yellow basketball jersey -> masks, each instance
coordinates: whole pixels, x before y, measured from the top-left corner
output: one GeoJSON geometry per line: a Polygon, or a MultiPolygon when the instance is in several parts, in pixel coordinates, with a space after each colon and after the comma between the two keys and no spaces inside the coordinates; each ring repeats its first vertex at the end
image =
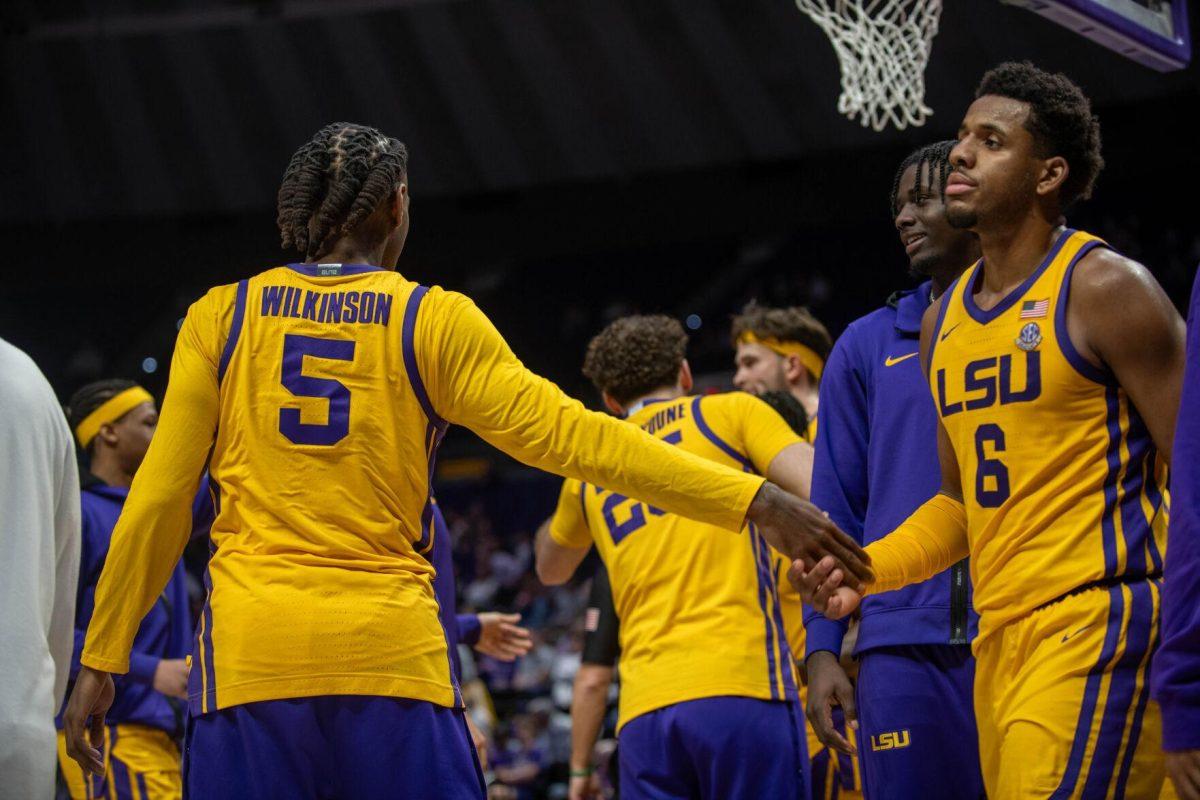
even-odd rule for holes
{"type": "Polygon", "coordinates": [[[250,701],[281,672],[280,655],[288,654],[286,669],[300,694],[406,694],[448,705],[453,701],[445,641],[432,588],[433,569],[425,558],[432,536],[429,482],[433,452],[445,426],[431,409],[415,361],[415,322],[425,289],[391,271],[315,266],[269,270],[236,286],[235,305],[247,304],[236,316],[218,367],[220,418],[210,471],[218,508],[207,580],[211,593],[201,618],[194,669],[200,669],[201,712],[224,706],[250,701]],[[315,585],[305,567],[320,562],[325,580],[315,585]],[[297,645],[323,639],[325,653],[297,645]],[[332,675],[327,653],[339,655],[332,675]],[[386,679],[388,665],[405,665],[386,679]],[[343,571],[326,569],[341,562],[343,571]]]}
{"type": "MultiPolygon", "coordinates": [[[[726,695],[779,700],[796,698],[792,659],[783,625],[770,548],[752,525],[739,535],[663,511],[592,484],[566,480],[550,528],[551,537],[564,546],[579,548],[594,543],[607,568],[620,627],[620,659],[621,689],[618,726],[651,711],[687,700],[726,695]]],[[[713,461],[764,474],[779,451],[800,440],[773,408],[749,394],[736,393],[648,402],[627,420],[669,443],[713,461]]]]}
{"type": "Polygon", "coordinates": [[[463,295],[422,287],[391,271],[363,265],[299,264],[272,269],[239,283],[215,288],[191,307],[179,333],[159,426],[113,535],[81,662],[98,670],[125,672],[133,635],[187,541],[191,500],[207,459],[218,512],[211,533],[211,557],[205,581],[209,596],[198,624],[190,687],[193,714],[263,700],[324,695],[392,695],[448,705],[458,702],[432,585],[430,481],[436,447],[449,423],[462,424],[515,458],[543,469],[640,493],[647,501],[707,520],[733,540],[763,479],[680,452],[632,426],[585,408],[525,369],[483,314],[463,295]]]}
{"type": "Polygon", "coordinates": [[[984,273],[982,261],[966,271],[946,293],[930,345],[929,379],[940,418],[952,442],[960,468],[967,519],[975,607],[980,615],[980,640],[1003,625],[1083,585],[1159,573],[1166,542],[1165,469],[1141,418],[1110,372],[1086,361],[1068,338],[1066,312],[1072,269],[1088,251],[1105,243],[1088,234],[1067,229],[1028,279],[991,310],[979,309],[973,297],[984,273]]]}

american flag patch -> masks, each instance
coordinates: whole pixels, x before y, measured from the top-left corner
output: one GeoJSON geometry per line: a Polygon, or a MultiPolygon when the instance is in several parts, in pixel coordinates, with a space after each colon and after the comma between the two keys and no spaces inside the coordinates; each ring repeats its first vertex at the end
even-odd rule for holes
{"type": "Polygon", "coordinates": [[[594,607],[590,607],[586,609],[585,622],[585,630],[588,632],[595,632],[598,628],[600,613],[599,609],[594,607]]]}
{"type": "Polygon", "coordinates": [[[1043,318],[1047,315],[1049,303],[1049,299],[1042,299],[1040,300],[1028,300],[1023,302],[1021,308],[1019,316],[1020,319],[1030,319],[1043,318]]]}

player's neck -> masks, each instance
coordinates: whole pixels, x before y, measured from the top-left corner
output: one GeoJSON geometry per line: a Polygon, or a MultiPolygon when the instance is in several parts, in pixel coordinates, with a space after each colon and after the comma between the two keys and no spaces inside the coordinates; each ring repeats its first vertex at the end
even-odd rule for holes
{"type": "Polygon", "coordinates": [[[110,487],[128,488],[132,485],[133,473],[125,470],[119,465],[117,458],[106,451],[94,453],[90,467],[90,472],[110,487]]]}
{"type": "Polygon", "coordinates": [[[664,387],[648,393],[629,402],[625,407],[625,416],[629,416],[638,412],[648,404],[657,401],[667,401],[676,399],[683,396],[684,393],[681,387],[664,387]]]}
{"type": "Polygon", "coordinates": [[[376,248],[367,248],[360,243],[349,239],[345,239],[337,241],[328,252],[316,259],[315,263],[332,264],[367,264],[379,267],[383,262],[383,256],[386,242],[381,242],[376,248]]]}
{"type": "Polygon", "coordinates": [[[1061,231],[1061,227],[1036,214],[1031,214],[1014,224],[978,232],[984,263],[983,290],[989,293],[1004,293],[1019,285],[1036,270],[1052,247],[1061,231]]]}
{"type": "Polygon", "coordinates": [[[819,392],[807,387],[791,387],[790,392],[804,408],[808,419],[812,419],[817,415],[819,396],[819,392]]]}

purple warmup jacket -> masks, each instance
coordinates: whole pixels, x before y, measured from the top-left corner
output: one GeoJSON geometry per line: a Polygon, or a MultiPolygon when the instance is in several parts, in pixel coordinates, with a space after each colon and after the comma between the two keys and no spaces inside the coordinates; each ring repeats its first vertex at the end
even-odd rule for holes
{"type": "MultiPolygon", "coordinates": [[[[851,323],[835,344],[821,379],[818,427],[811,499],[844,531],[864,545],[885,536],[939,490],[941,481],[936,438],[936,409],[917,354],[922,316],[930,304],[930,282],[894,295],[885,306],[851,323]]],[[[967,645],[976,633],[977,618],[971,608],[969,581],[965,561],[927,581],[896,591],[866,597],[861,606],[862,615],[855,652],[859,654],[880,646],[943,644],[967,645]]],[[[829,620],[806,606],[807,656],[822,649],[839,654],[847,622],[829,620]]]]}
{"type": "Polygon", "coordinates": [[[1194,282],[1188,317],[1186,369],[1181,403],[1172,451],[1171,494],[1168,548],[1164,568],[1161,644],[1152,666],[1152,694],[1162,707],[1165,751],[1200,749],[1200,276],[1199,272],[1194,282]]]}

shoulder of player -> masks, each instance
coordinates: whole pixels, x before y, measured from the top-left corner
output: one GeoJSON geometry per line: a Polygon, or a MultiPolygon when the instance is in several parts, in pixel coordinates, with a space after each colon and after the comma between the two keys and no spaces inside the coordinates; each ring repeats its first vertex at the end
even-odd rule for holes
{"type": "Polygon", "coordinates": [[[1156,304],[1161,292],[1154,277],[1145,266],[1106,247],[1095,247],[1079,260],[1071,276],[1069,290],[1071,313],[1080,315],[1085,320],[1094,319],[1106,325],[1114,316],[1124,317],[1135,316],[1149,304],[1156,304]]]}

